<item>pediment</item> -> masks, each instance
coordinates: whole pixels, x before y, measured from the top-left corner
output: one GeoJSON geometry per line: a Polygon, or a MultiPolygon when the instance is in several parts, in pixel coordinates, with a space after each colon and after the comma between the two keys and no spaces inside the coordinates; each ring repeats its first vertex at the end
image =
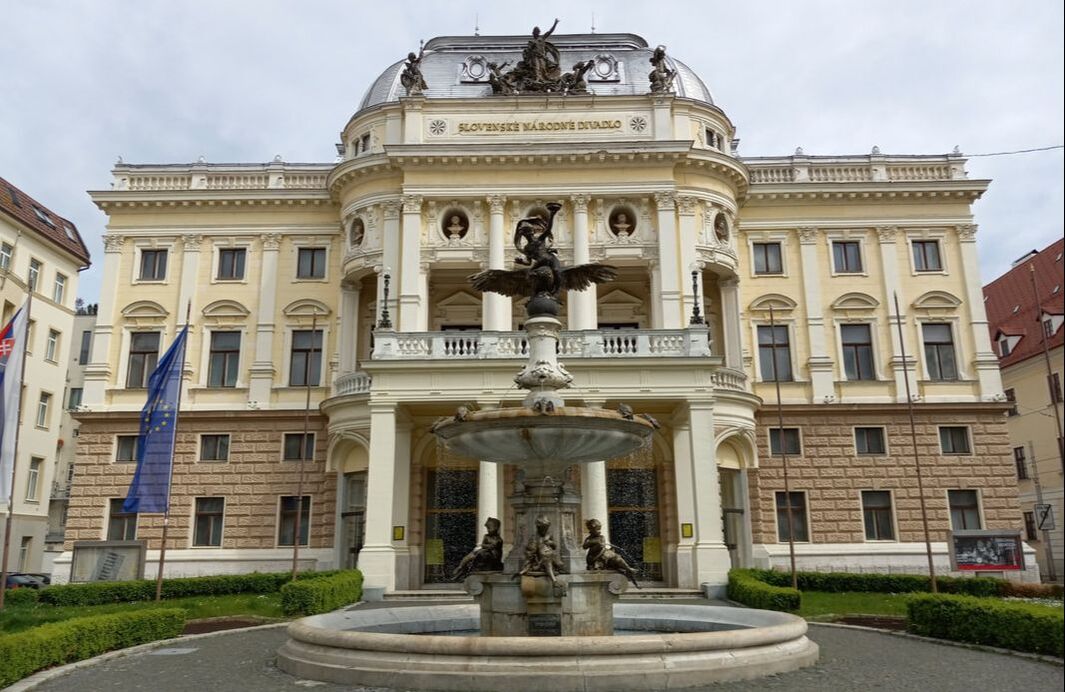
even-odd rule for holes
{"type": "Polygon", "coordinates": [[[749,308],[752,311],[768,311],[771,306],[774,311],[789,312],[793,310],[797,307],[796,301],[786,295],[773,293],[761,296],[750,303],[749,308]]]}
{"type": "Polygon", "coordinates": [[[331,311],[329,307],[323,303],[319,301],[311,299],[300,299],[290,303],[283,309],[283,313],[289,317],[311,317],[315,315],[321,317],[329,315],[331,311]]]}
{"type": "Polygon", "coordinates": [[[869,311],[873,310],[879,306],[879,301],[867,294],[856,292],[852,292],[839,296],[832,304],[832,309],[839,311],[869,311]]]}
{"type": "Polygon", "coordinates": [[[961,305],[962,301],[955,296],[947,292],[937,290],[926,292],[919,297],[911,304],[915,309],[928,310],[934,310],[955,309],[961,305]]]}
{"type": "Polygon", "coordinates": [[[437,302],[437,307],[480,307],[482,303],[481,299],[475,295],[466,291],[460,290],[437,302]]]}
{"type": "Polygon", "coordinates": [[[615,289],[598,298],[597,302],[601,305],[642,305],[644,301],[638,297],[621,289],[615,289]]]}
{"type": "Polygon", "coordinates": [[[209,318],[223,319],[226,318],[231,319],[247,317],[250,313],[248,309],[237,301],[222,299],[213,302],[204,307],[202,311],[203,316],[209,318]]]}
{"type": "Polygon", "coordinates": [[[164,319],[169,315],[168,311],[161,305],[155,301],[145,300],[133,302],[122,308],[121,312],[124,317],[128,319],[164,319]]]}

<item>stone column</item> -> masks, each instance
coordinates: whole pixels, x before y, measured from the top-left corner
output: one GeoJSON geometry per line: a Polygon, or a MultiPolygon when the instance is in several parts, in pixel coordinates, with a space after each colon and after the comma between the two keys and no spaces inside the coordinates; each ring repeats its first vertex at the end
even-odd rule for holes
{"type": "Polygon", "coordinates": [[[720,281],[722,323],[724,335],[724,342],[723,347],[726,367],[743,371],[742,360],[741,331],[742,332],[738,291],[739,279],[733,278],[720,281]]]}
{"type": "Polygon", "coordinates": [[[422,214],[421,215],[422,197],[413,195],[407,195],[402,198],[402,223],[399,250],[401,266],[399,270],[399,279],[396,286],[399,300],[398,329],[403,332],[420,331],[425,321],[423,314],[426,301],[422,295],[421,266],[420,252],[421,248],[422,214]]]}
{"type": "Polygon", "coordinates": [[[253,360],[250,370],[249,401],[259,402],[263,406],[270,401],[272,388],[276,373],[273,343],[275,330],[276,296],[279,284],[277,273],[279,249],[281,242],[281,234],[265,234],[260,237],[262,250],[260,266],[258,309],[253,360]]]}
{"type": "Polygon", "coordinates": [[[654,195],[657,209],[658,263],[657,281],[658,287],[658,299],[656,306],[661,314],[660,325],[655,328],[672,329],[681,329],[685,323],[682,313],[682,290],[678,275],[681,271],[675,214],[675,200],[673,192],[659,192],[654,195]]]}
{"type": "Polygon", "coordinates": [[[365,543],[358,559],[358,567],[363,572],[365,587],[393,591],[396,587],[396,552],[392,539],[396,482],[395,466],[397,449],[397,436],[395,404],[370,403],[370,438],[368,471],[365,543]]]}
{"type": "Polygon", "coordinates": [[[341,308],[338,320],[337,329],[340,336],[338,346],[339,350],[338,359],[341,374],[354,372],[358,368],[357,355],[359,304],[360,300],[361,284],[355,281],[344,280],[341,284],[341,308]]]}
{"type": "Polygon", "coordinates": [[[675,197],[679,220],[678,227],[678,288],[680,292],[679,304],[681,315],[681,326],[687,326],[693,310],[693,298],[690,280],[692,269],[697,270],[697,284],[700,298],[705,298],[702,282],[702,273],[696,249],[698,232],[696,225],[696,217],[697,201],[694,197],[684,195],[675,197]]]}
{"type": "MultiPolygon", "coordinates": [[[[609,540],[609,516],[607,490],[607,461],[597,461],[580,464],[581,476],[582,506],[581,510],[584,520],[595,518],[601,522],[603,535],[609,540]]],[[[605,400],[585,400],[585,406],[594,407],[601,407],[605,404],[605,400]]],[[[583,532],[583,525],[577,529],[583,532]]]]}
{"type": "Polygon", "coordinates": [[[804,306],[809,326],[807,331],[809,351],[808,365],[814,403],[821,403],[833,400],[835,395],[833,358],[828,355],[826,344],[826,330],[821,297],[820,286],[823,276],[820,270],[817,252],[818,234],[817,229],[806,227],[799,229],[799,235],[804,306]]]}
{"type": "Polygon", "coordinates": [[[395,296],[399,293],[400,247],[400,202],[395,199],[382,203],[382,264],[378,270],[377,303],[375,324],[379,321],[384,304],[384,274],[388,273],[390,277],[390,294],[388,300],[388,308],[394,325],[398,324],[398,302],[395,296]]]}
{"type": "MultiPolygon", "coordinates": [[[[898,250],[896,242],[897,228],[893,226],[880,226],[877,231],[882,268],[881,274],[890,334],[891,352],[885,355],[885,359],[892,371],[895,382],[895,397],[898,402],[906,402],[906,385],[902,352],[903,342],[900,342],[898,325],[900,316],[895,309],[895,298],[897,294],[905,333],[906,315],[906,299],[899,281],[898,250]]],[[[912,343],[906,344],[908,374],[911,393],[917,394],[916,358],[912,343]]]]}
{"type": "MultiPolygon", "coordinates": [[[[975,350],[972,361],[976,377],[979,382],[981,400],[993,400],[1003,392],[1001,373],[998,364],[998,358],[992,348],[985,305],[984,305],[975,238],[977,226],[973,224],[956,226],[962,259],[960,266],[964,277],[971,332],[975,350]]],[[[963,355],[959,350],[958,361],[960,365],[964,365],[963,355]]],[[[964,341],[960,339],[956,348],[960,348],[964,341]]]]}
{"type": "Polygon", "coordinates": [[[103,239],[105,253],[102,275],[102,283],[96,324],[93,329],[93,338],[90,361],[85,368],[83,400],[84,404],[91,407],[103,405],[106,389],[111,383],[112,372],[111,365],[111,338],[114,331],[114,321],[118,298],[118,284],[123,247],[125,240],[123,236],[106,234],[103,239]]]}
{"type": "Polygon", "coordinates": [[[393,484],[391,526],[405,526],[404,539],[398,542],[391,535],[395,556],[396,589],[409,589],[414,587],[411,583],[410,555],[408,539],[409,525],[410,471],[412,428],[410,421],[404,420],[396,424],[395,452],[393,469],[394,485],[393,484]]]}
{"type": "MultiPolygon", "coordinates": [[[[583,291],[569,291],[567,300],[569,305],[568,316],[569,329],[576,330],[594,329],[598,328],[597,313],[597,289],[595,283],[583,291]]],[[[588,211],[589,195],[571,195],[574,214],[573,237],[573,264],[578,265],[590,262],[590,240],[588,222],[588,211]]]]}
{"type": "MultiPolygon", "coordinates": [[[[506,260],[507,239],[504,231],[504,215],[506,198],[500,195],[492,195],[487,198],[489,209],[489,246],[488,269],[506,269],[506,260]]],[[[510,331],[512,327],[512,309],[511,298],[494,293],[488,292],[482,295],[482,322],[484,330],[495,331],[510,331]]]]}

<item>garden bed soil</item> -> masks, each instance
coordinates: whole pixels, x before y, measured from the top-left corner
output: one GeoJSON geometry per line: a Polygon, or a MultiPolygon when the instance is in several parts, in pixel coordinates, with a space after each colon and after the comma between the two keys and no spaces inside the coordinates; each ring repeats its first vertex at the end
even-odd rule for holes
{"type": "Polygon", "coordinates": [[[252,617],[236,617],[225,616],[221,617],[199,619],[187,622],[183,631],[184,635],[195,634],[200,634],[218,631],[237,629],[269,624],[276,621],[270,618],[252,617]]]}

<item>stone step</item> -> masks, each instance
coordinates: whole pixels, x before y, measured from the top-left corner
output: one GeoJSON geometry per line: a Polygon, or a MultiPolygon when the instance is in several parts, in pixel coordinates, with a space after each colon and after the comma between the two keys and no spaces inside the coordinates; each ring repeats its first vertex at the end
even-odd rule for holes
{"type": "Polygon", "coordinates": [[[472,603],[474,599],[463,591],[456,589],[421,589],[419,590],[401,590],[385,593],[383,597],[385,601],[436,601],[467,602],[472,603]]]}
{"type": "Polygon", "coordinates": [[[705,599],[704,594],[700,591],[695,589],[691,589],[660,587],[645,587],[641,589],[636,589],[631,587],[622,595],[620,600],[626,601],[633,600],[644,600],[697,599],[705,599]]]}

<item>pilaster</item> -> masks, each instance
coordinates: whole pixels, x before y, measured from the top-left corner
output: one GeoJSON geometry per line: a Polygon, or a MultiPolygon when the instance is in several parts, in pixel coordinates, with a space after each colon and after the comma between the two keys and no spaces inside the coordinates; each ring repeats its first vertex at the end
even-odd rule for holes
{"type": "Polygon", "coordinates": [[[336,328],[339,335],[338,344],[339,352],[337,356],[341,373],[345,374],[358,370],[357,354],[359,318],[359,308],[361,285],[356,282],[343,281],[341,285],[341,308],[336,328]]]}
{"type": "Polygon", "coordinates": [[[108,233],[103,240],[105,253],[102,276],[101,298],[97,315],[97,321],[93,329],[93,338],[90,362],[85,369],[84,381],[83,402],[88,407],[103,405],[105,391],[111,379],[111,339],[114,329],[114,318],[118,296],[118,283],[125,237],[108,233]]]}
{"type": "Polygon", "coordinates": [[[724,354],[726,367],[743,371],[742,358],[741,333],[738,279],[733,278],[724,280],[719,282],[722,304],[721,308],[724,337],[724,354]]]}
{"type": "Polygon", "coordinates": [[[956,226],[962,260],[960,264],[964,279],[971,331],[975,351],[973,355],[973,365],[980,388],[980,397],[984,400],[993,400],[1003,393],[1003,388],[998,359],[992,348],[986,309],[984,304],[976,245],[977,226],[973,224],[956,226]]]}
{"type": "Polygon", "coordinates": [[[656,303],[661,313],[661,323],[654,328],[677,329],[684,327],[684,323],[681,300],[683,291],[679,275],[681,271],[677,233],[675,194],[671,192],[659,192],[654,194],[657,211],[657,230],[659,257],[657,281],[659,295],[656,303]]]}
{"type": "Polygon", "coordinates": [[[798,229],[805,310],[808,324],[807,330],[809,350],[808,368],[812,386],[813,400],[818,403],[833,399],[835,394],[833,360],[827,353],[826,340],[826,329],[822,305],[820,286],[822,275],[817,253],[817,246],[820,235],[815,228],[805,227],[798,229]]]}
{"type": "Polygon", "coordinates": [[[421,264],[422,197],[413,195],[406,195],[401,200],[402,210],[401,239],[398,250],[401,262],[398,285],[399,302],[398,319],[399,331],[426,331],[427,323],[425,305],[427,301],[422,295],[421,264]]]}
{"type": "MultiPolygon", "coordinates": [[[[506,269],[506,238],[504,232],[504,220],[506,197],[499,195],[492,195],[487,198],[489,210],[489,254],[488,269],[506,269]]],[[[484,330],[495,331],[509,331],[511,327],[512,303],[509,297],[487,291],[482,298],[482,322],[484,330]]]]}
{"type": "Polygon", "coordinates": [[[906,300],[899,278],[897,237],[899,232],[895,226],[881,226],[876,229],[880,252],[882,269],[881,274],[889,325],[891,352],[885,356],[891,369],[895,383],[895,397],[898,402],[906,402],[906,372],[908,371],[910,392],[914,394],[918,392],[917,388],[915,351],[912,344],[906,345],[907,361],[905,369],[902,357],[903,343],[899,337],[899,320],[906,324],[906,315],[905,310],[906,300]],[[896,312],[895,305],[896,295],[902,314],[896,312]]]}
{"type": "MultiPolygon", "coordinates": [[[[598,325],[596,304],[597,296],[597,285],[593,284],[583,291],[568,291],[568,314],[569,328],[575,330],[596,329],[598,325]]],[[[590,262],[590,244],[588,218],[589,195],[578,194],[571,197],[574,215],[573,238],[574,266],[590,262]]]]}
{"type": "Polygon", "coordinates": [[[400,216],[401,204],[399,200],[390,200],[382,203],[382,264],[378,269],[377,303],[378,321],[384,304],[384,275],[389,274],[391,283],[388,301],[388,308],[394,322],[398,322],[398,302],[395,296],[399,291],[396,273],[399,269],[400,255],[400,216]]]}
{"type": "Polygon", "coordinates": [[[366,527],[365,544],[358,557],[358,567],[363,573],[365,587],[394,591],[396,587],[396,551],[392,539],[392,530],[395,507],[396,483],[395,465],[397,450],[397,436],[396,413],[394,404],[370,403],[370,438],[367,486],[366,527]]]}
{"type": "Polygon", "coordinates": [[[675,198],[678,220],[678,281],[680,293],[679,303],[681,314],[682,326],[686,325],[692,313],[694,297],[691,293],[690,277],[693,270],[697,271],[696,281],[700,297],[705,296],[702,285],[702,273],[696,249],[698,230],[696,222],[697,198],[685,195],[679,195],[675,198]]]}
{"type": "Polygon", "coordinates": [[[258,314],[255,330],[255,348],[250,373],[248,401],[268,404],[271,399],[271,392],[276,372],[274,361],[273,344],[275,329],[276,297],[278,286],[277,272],[281,235],[272,233],[261,235],[261,253],[259,279],[258,314]]]}

